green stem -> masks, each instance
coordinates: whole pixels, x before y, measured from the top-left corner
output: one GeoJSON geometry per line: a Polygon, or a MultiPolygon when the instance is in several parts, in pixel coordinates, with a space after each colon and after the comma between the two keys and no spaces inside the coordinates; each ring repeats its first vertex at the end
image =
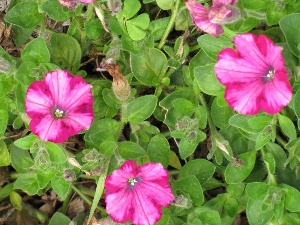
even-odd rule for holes
{"type": "Polygon", "coordinates": [[[89,196],[93,196],[92,197],[95,195],[95,191],[84,187],[85,186],[78,186],[77,188],[83,193],[89,196]]]}
{"type": "Polygon", "coordinates": [[[177,16],[180,3],[180,0],[177,0],[173,9],[172,10],[172,14],[168,24],[166,28],[165,32],[164,32],[159,44],[158,44],[157,48],[160,49],[164,46],[165,43],[168,36],[172,29],[176,19],[176,15],[177,16]]]}
{"type": "MultiPolygon", "coordinates": [[[[71,185],[71,188],[84,200],[87,204],[92,205],[92,201],[87,197],[77,188],[73,185],[71,185]]],[[[100,211],[104,213],[106,213],[106,210],[99,206],[95,207],[100,211]]]]}
{"type": "Polygon", "coordinates": [[[47,215],[38,210],[35,210],[36,215],[38,219],[41,223],[44,223],[49,219],[47,215]]]}
{"type": "Polygon", "coordinates": [[[282,137],[281,137],[278,135],[276,135],[276,140],[280,145],[284,147],[287,143],[285,143],[287,142],[283,140],[282,137]]]}
{"type": "Polygon", "coordinates": [[[70,189],[65,200],[64,199],[63,204],[60,211],[64,214],[66,214],[69,203],[71,198],[73,194],[72,190],[70,189]]]}
{"type": "Polygon", "coordinates": [[[170,175],[178,175],[179,174],[179,170],[169,170],[168,173],[170,175]]]}
{"type": "Polygon", "coordinates": [[[212,120],[211,116],[209,112],[210,112],[207,105],[203,95],[202,94],[201,92],[198,96],[200,101],[202,105],[205,109],[207,113],[207,117],[208,123],[212,136],[217,135],[217,131],[215,126],[212,120]]]}

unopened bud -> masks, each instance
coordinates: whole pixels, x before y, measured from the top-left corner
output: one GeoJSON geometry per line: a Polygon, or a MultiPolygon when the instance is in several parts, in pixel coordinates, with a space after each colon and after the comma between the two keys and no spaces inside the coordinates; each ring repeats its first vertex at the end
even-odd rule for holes
{"type": "Polygon", "coordinates": [[[192,203],[191,199],[186,196],[182,195],[178,195],[180,196],[176,196],[174,202],[173,200],[172,205],[185,209],[190,209],[188,208],[192,207],[192,203]]]}
{"type": "Polygon", "coordinates": [[[66,181],[72,182],[75,178],[75,174],[73,170],[69,169],[68,169],[64,171],[63,176],[66,181]]]}

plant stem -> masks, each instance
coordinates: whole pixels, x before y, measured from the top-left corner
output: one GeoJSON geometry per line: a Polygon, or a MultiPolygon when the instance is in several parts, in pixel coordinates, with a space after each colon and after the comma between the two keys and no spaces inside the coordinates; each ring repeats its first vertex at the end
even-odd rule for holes
{"type": "Polygon", "coordinates": [[[66,214],[69,203],[71,198],[73,194],[72,190],[70,189],[65,200],[64,199],[63,204],[60,211],[64,214],[66,214]]]}
{"type": "Polygon", "coordinates": [[[212,135],[213,137],[213,135],[217,135],[217,131],[215,127],[209,112],[209,110],[203,95],[204,94],[200,93],[199,94],[198,96],[201,103],[207,113],[207,117],[208,123],[210,130],[210,131],[212,135]]]}
{"type": "Polygon", "coordinates": [[[177,0],[173,9],[172,10],[172,14],[168,24],[166,28],[165,32],[164,32],[159,44],[158,44],[157,48],[160,49],[163,47],[169,34],[171,31],[175,22],[176,16],[177,16],[180,2],[180,0],[177,0]]]}
{"type": "Polygon", "coordinates": [[[49,219],[47,215],[46,215],[40,211],[39,210],[35,210],[36,215],[38,219],[41,223],[44,223],[49,219]]]}
{"type": "MultiPolygon", "coordinates": [[[[92,205],[92,201],[87,197],[77,188],[73,185],[71,185],[72,189],[87,203],[90,205],[92,205]]],[[[103,207],[97,206],[96,208],[100,211],[104,213],[106,213],[105,209],[101,208],[103,207]]]]}

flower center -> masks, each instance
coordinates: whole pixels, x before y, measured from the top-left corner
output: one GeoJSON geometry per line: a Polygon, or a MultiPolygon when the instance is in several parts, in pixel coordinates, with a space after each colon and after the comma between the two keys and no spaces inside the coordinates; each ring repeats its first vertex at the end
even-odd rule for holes
{"type": "Polygon", "coordinates": [[[53,108],[52,108],[51,112],[54,118],[57,119],[65,118],[66,114],[66,113],[65,111],[60,109],[56,107],[55,107],[53,108]]]}
{"type": "Polygon", "coordinates": [[[273,80],[274,76],[275,76],[275,72],[276,72],[274,68],[270,68],[267,73],[268,74],[264,74],[262,77],[262,79],[263,83],[267,83],[273,80]]]}
{"type": "Polygon", "coordinates": [[[141,179],[140,177],[135,177],[137,178],[129,178],[127,181],[127,187],[130,189],[134,188],[141,179]]]}
{"type": "Polygon", "coordinates": [[[137,180],[134,178],[130,178],[129,177],[128,182],[131,186],[135,186],[135,183],[137,183],[137,180]]]}
{"type": "Polygon", "coordinates": [[[229,8],[225,6],[221,6],[217,7],[213,7],[209,10],[208,17],[211,23],[217,24],[221,24],[226,21],[226,19],[230,17],[232,13],[232,10],[229,8]]]}

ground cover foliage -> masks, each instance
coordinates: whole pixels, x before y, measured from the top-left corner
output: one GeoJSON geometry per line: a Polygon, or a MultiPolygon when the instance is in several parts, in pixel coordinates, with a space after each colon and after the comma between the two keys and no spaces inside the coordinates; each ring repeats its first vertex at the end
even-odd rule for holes
{"type": "Polygon", "coordinates": [[[0,149],[0,224],[78,224],[193,225],[209,224],[213,225],[248,224],[255,225],[276,224],[281,225],[300,224],[300,140],[299,136],[300,102],[299,80],[300,34],[300,2],[296,0],[217,0],[213,1],[149,0],[59,0],[1,0],[0,5],[0,149]]]}

